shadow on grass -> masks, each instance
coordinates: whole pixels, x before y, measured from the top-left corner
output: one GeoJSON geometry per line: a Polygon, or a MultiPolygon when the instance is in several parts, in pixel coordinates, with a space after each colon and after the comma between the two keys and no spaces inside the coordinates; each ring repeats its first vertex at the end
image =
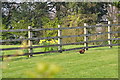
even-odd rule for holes
{"type": "MultiPolygon", "coordinates": [[[[39,57],[50,56],[62,54],[66,54],[75,53],[76,52],[78,54],[83,55],[87,54],[87,51],[92,50],[107,50],[114,49],[118,50],[118,47],[108,48],[110,47],[101,47],[99,48],[90,48],[83,54],[81,54],[78,52],[79,50],[65,51],[64,51],[61,53],[57,52],[59,53],[48,53],[40,54],[36,54],[29,58],[27,56],[23,56],[15,57],[11,58],[11,61],[16,61],[24,59],[30,59],[35,57],[39,57]]],[[[0,62],[2,62],[2,59],[0,59],[0,62]]],[[[4,60],[3,59],[3,61],[4,61],[4,60]]]]}
{"type": "Polygon", "coordinates": [[[118,49],[118,47],[108,48],[110,47],[101,47],[99,48],[92,48],[92,50],[107,50],[114,49],[118,49]]]}
{"type": "Polygon", "coordinates": [[[58,55],[62,53],[45,53],[43,54],[38,54],[34,56],[36,57],[40,57],[49,56],[58,55]]]}
{"type": "Polygon", "coordinates": [[[21,57],[23,56],[19,57],[15,57],[10,60],[12,61],[16,61],[24,59],[29,59],[26,57],[21,57]]]}
{"type": "MultiPolygon", "coordinates": [[[[58,55],[60,53],[48,53],[44,54],[38,54],[34,55],[31,57],[23,56],[15,57],[11,58],[11,61],[16,61],[24,59],[30,59],[36,57],[42,57],[47,56],[58,55]]],[[[4,60],[3,59],[3,61],[4,61],[4,60]]]]}

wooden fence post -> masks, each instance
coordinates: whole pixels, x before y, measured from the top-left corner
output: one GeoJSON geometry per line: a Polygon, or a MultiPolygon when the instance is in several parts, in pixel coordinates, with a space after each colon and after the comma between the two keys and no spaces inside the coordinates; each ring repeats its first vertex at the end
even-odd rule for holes
{"type": "MultiPolygon", "coordinates": [[[[84,43],[84,45],[86,48],[84,49],[88,50],[88,45],[87,40],[88,42],[88,36],[84,36],[84,41],[86,41],[86,43],[84,43]]],[[[87,28],[85,27],[84,28],[84,33],[85,35],[88,34],[87,28]]],[[[85,23],[84,22],[84,26],[89,26],[85,23]]]]}
{"type": "MultiPolygon", "coordinates": [[[[62,44],[62,40],[61,36],[62,34],[61,25],[58,25],[58,29],[59,27],[58,32],[58,38],[59,36],[58,40],[58,44],[62,44]]],[[[62,52],[62,45],[58,46],[58,50],[61,54],[62,52]]]]}
{"type": "MultiPolygon", "coordinates": [[[[29,31],[28,32],[28,38],[32,38],[32,32],[31,31],[32,27],[30,26],[28,26],[29,31]]],[[[30,56],[29,54],[28,57],[31,57],[33,52],[33,49],[31,48],[29,48],[29,52],[30,56]]],[[[31,47],[32,47],[32,41],[30,40],[28,40],[28,46],[31,47]]]]}
{"type": "MultiPolygon", "coordinates": [[[[111,39],[111,32],[110,34],[111,30],[111,26],[108,26],[108,33],[109,31],[108,35],[108,39],[111,39]]],[[[108,44],[111,45],[112,41],[111,43],[111,40],[108,40],[108,44]]],[[[110,20],[109,22],[108,20],[108,24],[111,24],[110,20]]],[[[112,46],[109,46],[109,48],[112,48],[112,46]]]]}

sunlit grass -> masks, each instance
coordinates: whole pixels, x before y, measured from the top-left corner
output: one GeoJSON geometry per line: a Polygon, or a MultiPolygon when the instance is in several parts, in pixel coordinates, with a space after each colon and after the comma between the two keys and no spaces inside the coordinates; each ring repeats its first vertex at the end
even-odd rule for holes
{"type": "MultiPolygon", "coordinates": [[[[35,68],[36,64],[41,63],[41,62],[44,63],[56,64],[61,67],[61,71],[56,75],[53,77],[58,78],[118,78],[118,48],[116,47],[114,47],[111,49],[107,47],[102,47],[100,48],[95,48],[89,49],[89,50],[84,53],[86,54],[80,54],[77,52],[78,50],[64,52],[62,53],[48,53],[51,55],[34,55],[34,57],[29,58],[21,56],[19,57],[11,58],[11,61],[7,62],[2,62],[7,64],[7,68],[3,69],[3,78],[27,78],[26,74],[24,73],[31,70],[35,71],[35,68]]],[[[75,46],[71,45],[72,46],[66,46],[63,48],[72,48],[77,47],[80,45],[75,46]]],[[[37,48],[35,50],[39,51],[42,49],[37,48]]],[[[10,50],[8,53],[11,54],[10,50]]],[[[10,45],[9,47],[11,47],[10,45]]]]}

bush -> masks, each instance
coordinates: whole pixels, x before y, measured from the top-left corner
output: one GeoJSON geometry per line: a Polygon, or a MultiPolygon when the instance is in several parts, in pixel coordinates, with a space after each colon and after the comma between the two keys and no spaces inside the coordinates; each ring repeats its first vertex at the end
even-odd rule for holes
{"type": "MultiPolygon", "coordinates": [[[[58,42],[58,40],[50,39],[52,40],[40,40],[39,44],[42,45],[46,46],[44,45],[51,45],[59,43],[58,42]]],[[[44,51],[49,51],[58,50],[58,48],[56,47],[44,47],[44,51]]]]}

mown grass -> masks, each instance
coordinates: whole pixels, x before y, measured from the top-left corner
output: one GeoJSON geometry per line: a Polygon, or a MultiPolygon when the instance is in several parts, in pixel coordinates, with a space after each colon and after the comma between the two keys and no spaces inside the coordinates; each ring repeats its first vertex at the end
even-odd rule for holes
{"type": "MultiPolygon", "coordinates": [[[[46,63],[55,64],[61,67],[61,68],[60,72],[56,75],[53,77],[58,78],[118,78],[118,47],[114,47],[111,49],[107,47],[103,47],[99,48],[96,48],[90,49],[83,54],[80,54],[76,51],[78,50],[64,52],[62,53],[50,53],[46,55],[34,55],[34,57],[28,58],[25,56],[23,56],[11,58],[11,61],[5,61],[2,63],[7,65],[7,67],[3,69],[3,78],[27,78],[26,74],[25,73],[26,71],[35,70],[36,63],[46,63]]],[[[65,46],[65,48],[68,48],[75,47],[77,46],[65,46]]],[[[36,51],[40,51],[39,47],[36,51]]],[[[11,54],[10,50],[9,52],[6,52],[10,54],[11,54]]],[[[10,45],[9,47],[11,47],[10,45]]]]}

